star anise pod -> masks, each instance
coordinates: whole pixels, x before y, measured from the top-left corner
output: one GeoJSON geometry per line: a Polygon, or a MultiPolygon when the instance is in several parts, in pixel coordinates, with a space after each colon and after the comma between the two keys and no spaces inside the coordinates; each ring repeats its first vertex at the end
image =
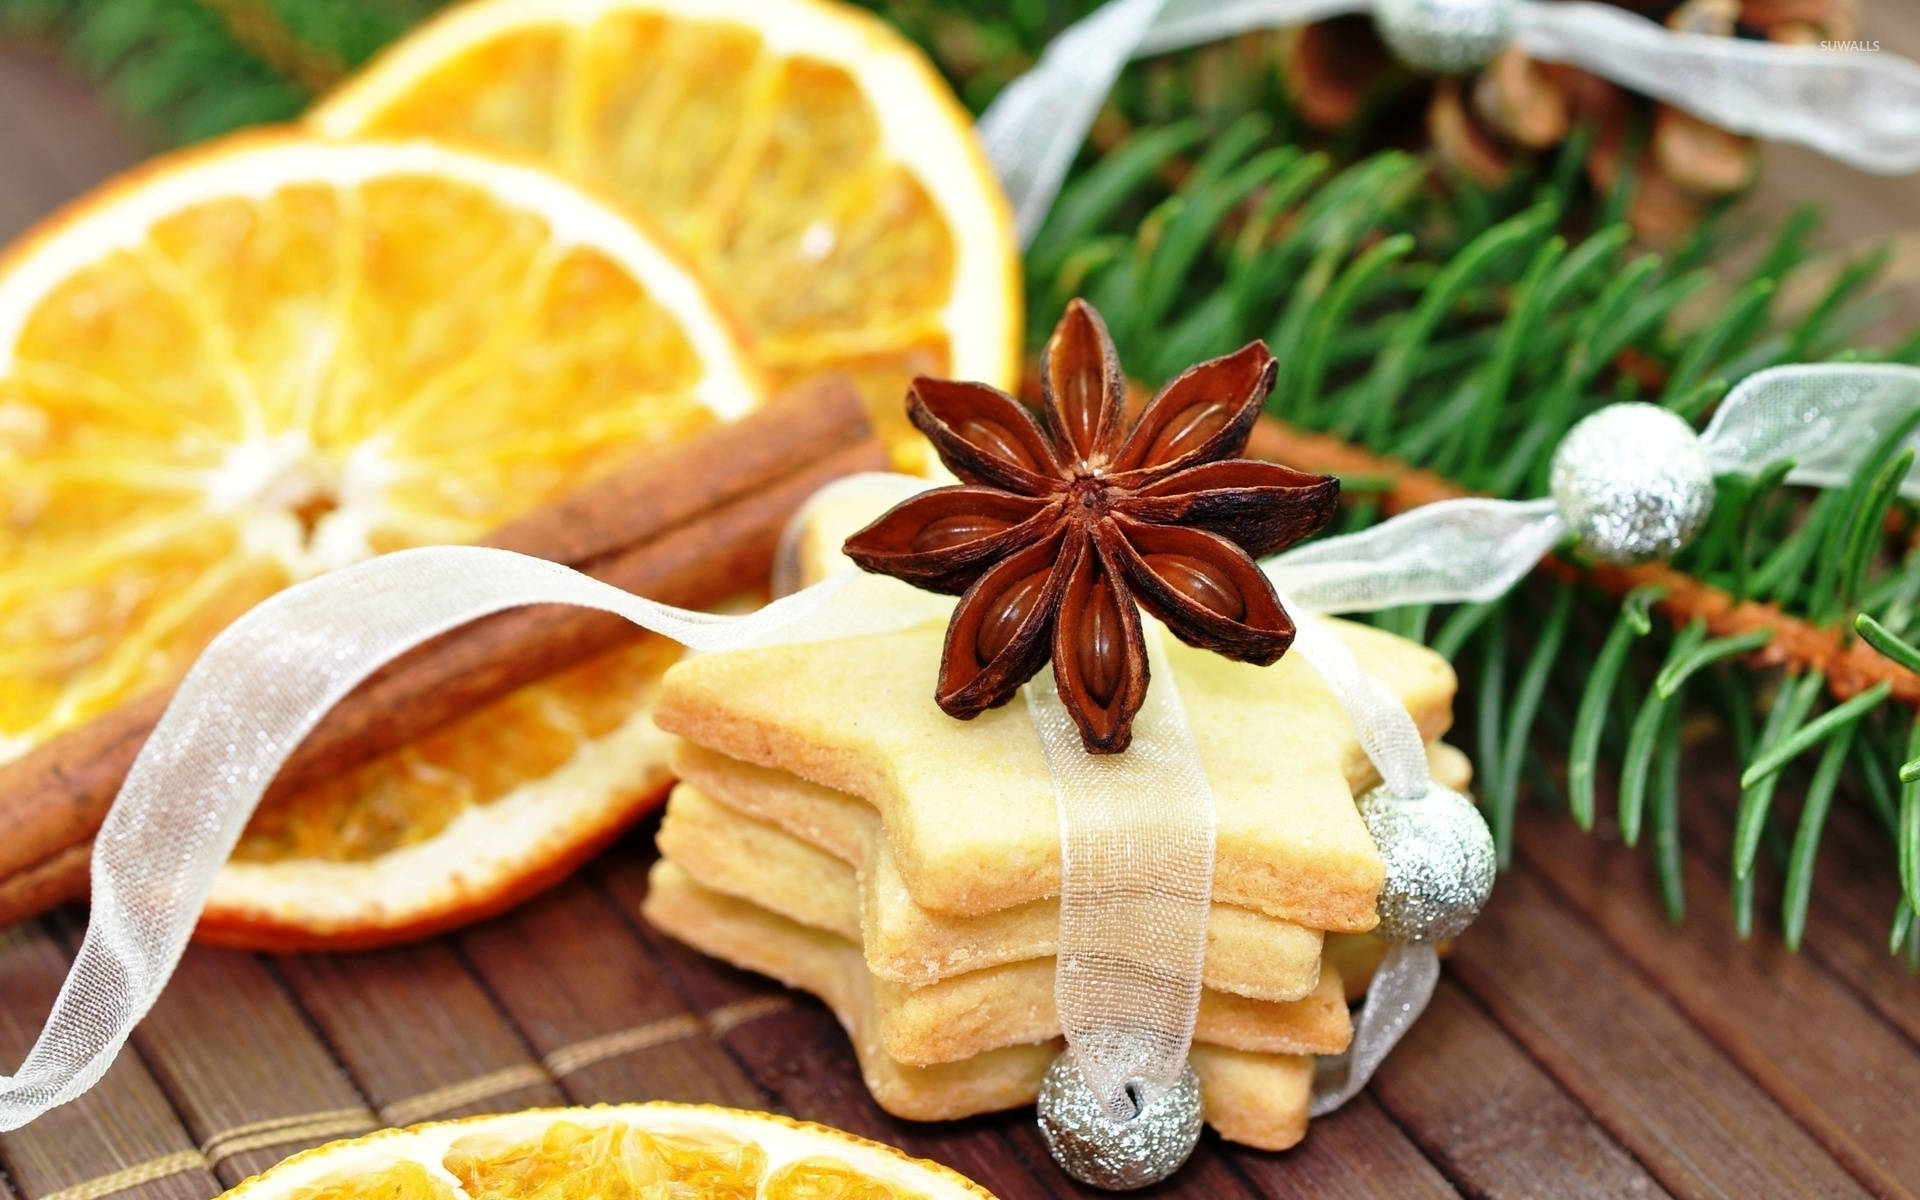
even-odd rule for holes
{"type": "Polygon", "coordinates": [[[946,713],[965,720],[1006,701],[1051,657],[1060,694],[1092,753],[1124,751],[1149,681],[1139,608],[1159,618],[1182,640],[1238,660],[1270,665],[1290,647],[1295,627],[1256,561],[1318,530],[1335,511],[1338,480],[1238,457],[1276,377],[1275,360],[1261,342],[1191,368],[1162,388],[1128,429],[1124,378],[1107,330],[1094,309],[1076,299],[1047,343],[1042,376],[1042,426],[1018,400],[986,385],[919,378],[908,393],[908,415],[963,484],[928,491],[897,506],[848,540],[845,551],[862,567],[937,592],[961,595],[947,632],[935,700],[946,713]]]}

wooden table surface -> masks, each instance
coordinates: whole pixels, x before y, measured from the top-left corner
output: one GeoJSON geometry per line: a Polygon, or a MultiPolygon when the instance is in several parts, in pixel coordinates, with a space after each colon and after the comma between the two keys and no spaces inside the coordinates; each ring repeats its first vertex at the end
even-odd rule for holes
{"type": "MultiPolygon", "coordinates": [[[[1364,1094],[1285,1155],[1246,1152],[1209,1138],[1178,1181],[1151,1194],[1201,1197],[1902,1196],[1920,1195],[1920,985],[1885,956],[1883,937],[1898,889],[1888,854],[1854,803],[1835,813],[1803,954],[1788,954],[1770,929],[1744,944],[1732,936],[1725,877],[1734,780],[1728,771],[1700,773],[1686,807],[1687,922],[1667,924],[1643,857],[1535,809],[1522,816],[1517,863],[1447,969],[1430,1011],[1364,1094]]],[[[502,919],[422,946],[370,955],[268,959],[198,947],[98,1089],[25,1129],[0,1136],[0,1193],[28,1200],[209,1196],[304,1146],[386,1124],[531,1106],[658,1097],[772,1108],[846,1127],[952,1164],[1009,1198],[1081,1195],[1052,1168],[1028,1113],[924,1127],[887,1119],[868,1099],[841,1031],[818,1004],[704,959],[655,934],[637,915],[652,836],[643,828],[558,891],[502,919]]],[[[0,240],[148,149],[42,48],[0,46],[0,240]]],[[[1773,212],[1810,197],[1829,205],[1840,244],[1920,229],[1920,183],[1865,178],[1796,152],[1776,151],[1758,206],[1773,212]]],[[[0,1064],[16,1065],[44,1017],[85,921],[78,910],[0,932],[0,1064]]],[[[1889,48],[1920,55],[1920,14],[1905,0],[1877,0],[1866,19],[1889,48]]]]}

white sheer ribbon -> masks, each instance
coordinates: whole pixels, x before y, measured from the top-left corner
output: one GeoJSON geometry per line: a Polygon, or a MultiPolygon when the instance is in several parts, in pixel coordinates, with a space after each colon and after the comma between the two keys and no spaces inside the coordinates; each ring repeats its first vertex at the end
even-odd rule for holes
{"type": "Polygon", "coordinates": [[[531,603],[557,602],[607,610],[700,649],[719,650],[753,644],[776,634],[823,634],[839,616],[828,604],[854,590],[855,576],[843,575],[742,617],[718,617],[653,603],[553,563],[485,547],[436,547],[387,555],[311,580],[266,600],[217,636],[190,671],[135,761],[97,836],[92,859],[90,925],[42,1033],[13,1077],[0,1078],[0,1129],[11,1129],[80,1094],[98,1080],[159,994],[181,955],[216,874],[281,764],[324,714],[361,680],[405,650],[481,616],[531,603]]]}
{"type": "Polygon", "coordinates": [[[1350,649],[1295,599],[1282,593],[1283,601],[1296,616],[1297,634],[1291,652],[1298,655],[1320,675],[1334,694],[1354,728],[1358,741],[1384,782],[1397,795],[1414,800],[1426,794],[1432,784],[1424,742],[1408,711],[1384,683],[1361,667],[1350,649]]]}
{"type": "Polygon", "coordinates": [[[1337,1110],[1365,1087],[1387,1056],[1423,1013],[1437,984],[1441,962],[1433,946],[1390,944],[1373,977],[1361,1009],[1354,1018],[1353,1041],[1344,1055],[1323,1058],[1318,1061],[1309,1115],[1318,1118],[1337,1110]]]}
{"type": "MultiPolygon", "coordinates": [[[[1893,364],[1813,364],[1777,367],[1748,377],[1722,404],[1702,436],[1702,446],[1717,474],[1752,474],[1782,459],[1795,462],[1787,482],[1816,487],[1842,486],[1857,474],[1883,435],[1920,406],[1920,368],[1893,364]]],[[[1902,494],[1920,495],[1920,467],[1902,483],[1902,494]]],[[[1905,444],[1920,451],[1920,433],[1909,433],[1905,444]]]]}
{"type": "Polygon", "coordinates": [[[1133,743],[1124,755],[1087,755],[1048,670],[1024,690],[1054,784],[1062,860],[1055,998],[1062,1028],[1086,1082],[1114,1120],[1125,1122],[1175,1084],[1186,1066],[1199,1006],[1215,853],[1215,814],[1212,793],[1156,626],[1146,631],[1151,675],[1157,678],[1134,722],[1133,743]]]}
{"type": "MultiPolygon", "coordinates": [[[[1728,129],[1762,138],[1803,144],[1862,169],[1895,175],[1920,169],[1920,65],[1888,53],[1795,46],[1672,31],[1649,19],[1599,2],[1520,0],[1515,42],[1536,60],[1564,62],[1627,86],[1728,129]]],[[[1258,29],[1293,26],[1373,8],[1371,0],[1112,0],[1059,35],[1033,69],[1013,82],[980,119],[981,135],[1013,203],[1023,242],[1033,238],[1122,65],[1130,59],[1181,49],[1258,29]]]]}
{"type": "MultiPolygon", "coordinates": [[[[441,633],[502,609],[536,603],[564,603],[607,610],[700,651],[871,634],[943,619],[953,603],[887,579],[844,572],[744,616],[711,615],[649,602],[553,563],[490,548],[434,547],[388,555],[303,583],[264,602],[215,639],[189,673],[132,768],[95,842],[90,926],[42,1034],[15,1075],[0,1079],[0,1129],[17,1127],[95,1083],[158,996],[178,961],[212,882],[280,765],[328,710],[382,663],[441,633]]],[[[1026,691],[1056,792],[1064,844],[1059,986],[1062,1018],[1083,1065],[1117,1117],[1171,1085],[1185,1062],[1198,1004],[1214,851],[1212,795],[1156,627],[1150,638],[1153,672],[1160,678],[1136,721],[1133,748],[1123,757],[1088,757],[1046,674],[1026,691]]],[[[1341,694],[1390,780],[1425,778],[1425,758],[1405,712],[1329,633],[1303,614],[1301,645],[1341,694]]],[[[892,501],[925,483],[896,476],[861,476],[832,485],[813,504],[852,494],[892,501]]],[[[799,546],[789,536],[779,556],[791,571],[799,546]]]]}
{"type": "Polygon", "coordinates": [[[1342,15],[1367,11],[1369,0],[1166,0],[1159,16],[1141,38],[1132,56],[1145,56],[1175,51],[1257,30],[1302,25],[1342,15]]]}
{"type": "MultiPolygon", "coordinates": [[[[1124,1120],[1175,1083],[1186,1063],[1199,1007],[1213,868],[1215,817],[1212,798],[1156,622],[1146,621],[1151,677],[1160,680],[1135,718],[1133,747],[1123,756],[1085,755],[1048,670],[1024,689],[1054,784],[1062,863],[1055,1005],[1086,1082],[1114,1120],[1124,1120]]],[[[1320,674],[1347,714],[1367,755],[1396,795],[1424,796],[1432,784],[1423,738],[1403,705],[1312,612],[1381,607],[1371,599],[1406,587],[1396,577],[1367,589],[1367,564],[1309,546],[1267,567],[1298,627],[1292,651],[1320,674]]],[[[1356,1021],[1353,1044],[1327,1075],[1334,1108],[1358,1091],[1425,1004],[1439,968],[1431,947],[1396,948],[1376,979],[1356,1021]],[[1385,1012],[1408,1014],[1396,1022],[1379,1018],[1385,1012]]],[[[775,559],[776,592],[791,591],[804,576],[799,538],[815,512],[849,499],[870,510],[898,502],[927,484],[913,477],[881,474],[848,477],[823,487],[795,514],[775,559]]],[[[1362,536],[1342,540],[1352,553],[1398,563],[1403,575],[1416,563],[1449,586],[1465,586],[1445,573],[1459,550],[1443,540],[1434,554],[1362,536]]]]}
{"type": "MultiPolygon", "coordinates": [[[[1199,1004],[1215,845],[1213,799],[1155,622],[1147,621],[1150,674],[1163,682],[1150,690],[1135,720],[1132,748],[1122,756],[1090,756],[1061,701],[1049,669],[1023,689],[1054,787],[1061,852],[1060,926],[1056,974],[1056,1008],[1087,1082],[1115,1120],[1124,1120],[1176,1082],[1187,1061],[1199,1004]]],[[[803,536],[837,504],[850,503],[864,517],[929,486],[927,480],[895,474],[866,474],[839,479],[814,493],[789,522],[774,560],[775,594],[792,592],[805,578],[803,536]]]]}
{"type": "MultiPolygon", "coordinates": [[[[1397,795],[1415,800],[1428,794],[1433,782],[1422,736],[1407,710],[1383,682],[1360,667],[1352,652],[1309,612],[1320,606],[1287,593],[1287,585],[1296,580],[1310,588],[1312,583],[1288,568],[1283,557],[1266,564],[1290,612],[1296,613],[1297,635],[1292,649],[1322,677],[1343,707],[1364,750],[1385,784],[1397,795]]],[[[1369,985],[1366,998],[1354,1021],[1352,1039],[1346,1053],[1321,1059],[1315,1078],[1311,1112],[1315,1117],[1335,1110],[1364,1088],[1375,1070],[1424,1009],[1438,979],[1439,961],[1434,947],[1391,944],[1369,985]]],[[[1380,547],[1369,545],[1355,547],[1370,553],[1380,547]]],[[[1316,555],[1324,565],[1334,560],[1316,555]]]]}
{"type": "MultiPolygon", "coordinates": [[[[1549,500],[1517,502],[1467,499],[1424,506],[1355,534],[1322,540],[1278,556],[1265,565],[1277,587],[1304,611],[1369,611],[1409,604],[1474,603],[1501,596],[1567,534],[1568,527],[1549,500]]],[[[1809,486],[1842,486],[1854,477],[1880,442],[1920,408],[1920,368],[1883,363],[1783,366],[1751,375],[1730,393],[1701,437],[1701,447],[1717,474],[1752,475],[1783,459],[1795,460],[1788,481],[1809,486]]],[[[1439,970],[1432,948],[1394,946],[1373,980],[1347,1055],[1323,1063],[1312,1106],[1315,1116],[1332,1110],[1358,1092],[1429,1001],[1439,970]]],[[[1420,742],[1405,711],[1372,678],[1352,676],[1351,654],[1304,618],[1294,650],[1312,663],[1335,690],[1382,777],[1400,795],[1418,795],[1427,781],[1425,757],[1412,761],[1420,742]]],[[[1920,496],[1919,468],[1904,481],[1902,493],[1920,496]]],[[[1909,432],[1905,443],[1920,451],[1920,432],[1909,432]]]]}
{"type": "Polygon", "coordinates": [[[1903,174],[1920,169],[1920,65],[1892,53],[1832,49],[1672,31],[1644,17],[1603,3],[1523,3],[1517,42],[1532,58],[1571,65],[1624,85],[1731,131],[1769,140],[1803,144],[1860,169],[1883,174],[1903,174]]]}
{"type": "MultiPolygon", "coordinates": [[[[1289,610],[1297,614],[1298,633],[1292,650],[1320,674],[1343,707],[1362,746],[1384,782],[1397,795],[1411,799],[1423,798],[1433,785],[1423,740],[1408,711],[1380,680],[1361,668],[1351,651],[1318,620],[1305,614],[1317,606],[1287,596],[1283,585],[1296,574],[1276,560],[1266,570],[1280,585],[1289,610]]],[[[1369,984],[1363,1005],[1354,1018],[1352,1039],[1346,1053],[1319,1060],[1310,1111],[1315,1118],[1336,1110],[1364,1088],[1380,1064],[1424,1010],[1437,983],[1440,966],[1437,952],[1433,946],[1391,944],[1369,984]]],[[[1369,544],[1368,553],[1382,548],[1369,544]]]]}
{"type": "MultiPolygon", "coordinates": [[[[478,547],[436,547],[384,556],[307,582],[267,600],[216,638],[189,673],[131,770],[95,842],[90,926],[43,1032],[14,1076],[0,1078],[0,1129],[14,1128],[91,1087],[151,1006],[177,962],[213,880],[279,765],[330,707],[386,660],[442,632],[501,609],[546,601],[605,609],[702,651],[902,629],[944,616],[952,602],[879,577],[841,574],[745,616],[717,616],[655,604],[545,561],[478,547]]],[[[1028,701],[1060,794],[1067,888],[1088,879],[1162,915],[1126,949],[1126,970],[1157,981],[1167,1001],[1150,1009],[1156,1027],[1119,1039],[1111,1031],[1139,1010],[1100,1007],[1062,1012],[1083,1043],[1114,1045],[1103,1079],[1156,1083],[1191,1038],[1212,859],[1212,805],[1171,672],[1161,658],[1129,755],[1092,766],[1044,678],[1028,689],[1028,701]],[[1114,851],[1114,800],[1143,801],[1155,834],[1114,851]],[[1143,861],[1152,870],[1123,879],[1143,861]]],[[[1409,716],[1307,612],[1487,599],[1533,564],[1565,529],[1543,502],[1471,501],[1420,508],[1360,533],[1313,543],[1267,563],[1269,574],[1299,607],[1297,649],[1333,687],[1385,781],[1408,796],[1425,787],[1427,765],[1409,716]]],[[[1854,364],[1779,368],[1749,377],[1722,405],[1702,444],[1719,471],[1752,473],[1787,455],[1803,462],[1791,478],[1817,486],[1843,482],[1887,433],[1920,406],[1920,368],[1854,364]]],[[[1359,1018],[1344,1073],[1316,1094],[1315,1111],[1327,1111],[1355,1092],[1420,1010],[1433,984],[1429,950],[1392,954],[1359,1018]]],[[[1097,964],[1121,905],[1061,934],[1063,975],[1097,964]]],[[[1090,990],[1077,984],[1062,993],[1072,1005],[1090,990]]]]}
{"type": "Polygon", "coordinates": [[[1505,594],[1567,531],[1551,500],[1516,502],[1469,498],[1424,505],[1403,519],[1390,520],[1355,534],[1311,543],[1275,558],[1267,570],[1276,585],[1313,612],[1361,612],[1412,604],[1479,602],[1505,594]]]}
{"type": "MultiPolygon", "coordinates": [[[[1265,566],[1277,586],[1310,611],[1360,612],[1407,605],[1483,602],[1503,594],[1569,532],[1551,500],[1511,501],[1471,498],[1425,505],[1357,533],[1314,542],[1276,557],[1265,566]]],[[[1731,391],[1700,438],[1700,447],[1717,475],[1754,475],[1779,460],[1794,460],[1787,482],[1814,487],[1843,486],[1861,470],[1879,443],[1920,407],[1920,367],[1891,364],[1803,364],[1768,369],[1749,376],[1731,391]]],[[[1900,489],[1907,496],[1920,495],[1920,470],[1911,471],[1900,489]]],[[[1906,434],[1905,444],[1920,453],[1920,430],[1906,434]]]]}
{"type": "Polygon", "coordinates": [[[1168,0],[1114,0],[1062,33],[1044,52],[1036,67],[1008,85],[979,122],[980,137],[1007,191],[1023,245],[1037,233],[1093,120],[1124,63],[1129,59],[1168,0]]]}

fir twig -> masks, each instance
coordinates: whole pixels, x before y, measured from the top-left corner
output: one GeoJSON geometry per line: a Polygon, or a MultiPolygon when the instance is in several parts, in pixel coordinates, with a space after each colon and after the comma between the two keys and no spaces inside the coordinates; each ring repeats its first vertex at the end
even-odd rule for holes
{"type": "MultiPolygon", "coordinates": [[[[1130,155],[1162,131],[1151,127],[1078,173],[1060,200],[1066,210],[1095,195],[1106,217],[1083,224],[1071,242],[1040,239],[1029,262],[1062,266],[1029,275],[1031,311],[1052,312],[1074,291],[1098,295],[1122,344],[1143,347],[1151,383],[1165,362],[1223,352],[1263,335],[1283,363],[1270,417],[1254,433],[1253,452],[1352,481],[1348,526],[1460,495],[1542,495],[1553,449],[1572,423],[1609,400],[1651,399],[1699,422],[1744,373],[1837,346],[1878,259],[1869,256],[1802,314],[1776,312],[1783,277],[1806,257],[1810,220],[1797,217],[1718,311],[1690,329],[1675,320],[1683,300],[1715,282],[1696,262],[1712,231],[1682,260],[1632,253],[1626,228],[1608,224],[1583,239],[1568,232],[1567,196],[1544,187],[1468,196],[1440,191],[1421,159],[1386,153],[1336,172],[1316,156],[1275,156],[1255,124],[1216,133],[1176,186],[1130,155]]],[[[1692,691],[1713,697],[1742,761],[1762,763],[1740,795],[1733,873],[1735,922],[1750,930],[1758,850],[1767,846],[1788,878],[1782,927],[1797,940],[1811,893],[1811,859],[1843,780],[1853,777],[1892,836],[1910,819],[1920,847],[1920,806],[1895,779],[1887,707],[1920,705],[1920,660],[1884,655],[1851,631],[1854,614],[1869,613],[1896,634],[1911,622],[1920,599],[1920,552],[1906,555],[1900,540],[1915,514],[1897,490],[1908,469],[1903,429],[1890,432],[1846,486],[1820,494],[1785,486],[1791,463],[1773,463],[1750,479],[1727,479],[1706,531],[1673,563],[1626,568],[1585,561],[1576,549],[1547,558],[1542,574],[1562,586],[1545,623],[1515,613],[1538,599],[1504,599],[1440,614],[1431,644],[1461,667],[1487,814],[1505,856],[1519,781],[1551,777],[1540,758],[1539,731],[1566,739],[1568,808],[1584,829],[1595,824],[1595,770],[1603,752],[1620,764],[1620,828],[1632,840],[1646,827],[1669,914],[1681,914],[1679,723],[1692,691]],[[1818,761],[1797,830],[1773,818],[1780,767],[1804,753],[1818,761]],[[1557,616],[1574,596],[1611,598],[1620,608],[1611,632],[1592,630],[1590,604],[1574,603],[1565,629],[1557,616]]],[[[1418,631],[1430,618],[1426,610],[1378,616],[1385,627],[1418,631]]],[[[1908,954],[1920,941],[1910,918],[1895,944],[1908,954]]]]}

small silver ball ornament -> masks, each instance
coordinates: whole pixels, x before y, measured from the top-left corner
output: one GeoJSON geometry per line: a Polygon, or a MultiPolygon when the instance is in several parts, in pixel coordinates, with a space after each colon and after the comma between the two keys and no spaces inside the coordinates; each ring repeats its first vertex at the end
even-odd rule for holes
{"type": "Polygon", "coordinates": [[[1670,556],[1685,546],[1704,525],[1715,496],[1714,474],[1692,426],[1671,411],[1649,403],[1629,402],[1609,405],[1580,420],[1563,438],[1550,464],[1550,490],[1555,504],[1590,556],[1611,564],[1630,565],[1670,556]]]}
{"type": "Polygon", "coordinates": [[[1458,74],[1485,65],[1513,40],[1518,25],[1518,0],[1375,0],[1373,17],[1383,41],[1400,61],[1417,70],[1434,74],[1458,74]]]}
{"type": "Polygon", "coordinates": [[[1037,1103],[1038,1121],[1052,1156],[1062,1169],[1082,1183],[1109,1190],[1131,1190],[1149,1186],[1174,1174],[1192,1154],[1201,1133],[1202,1109],[1199,1079],[1190,1065],[1186,1066],[1176,1084],[1124,1123],[1113,1120],[1093,1092],[1070,1051],[1057,1057],[1042,1080],[1037,1103]]]}
{"type": "Polygon", "coordinates": [[[1378,900],[1379,923],[1373,933],[1390,942],[1427,945],[1464,932],[1490,896],[1498,867],[1491,831],[1472,801],[1459,793],[1435,784],[1423,798],[1401,797],[1382,784],[1359,798],[1359,812],[1385,863],[1386,875],[1378,900]]]}

